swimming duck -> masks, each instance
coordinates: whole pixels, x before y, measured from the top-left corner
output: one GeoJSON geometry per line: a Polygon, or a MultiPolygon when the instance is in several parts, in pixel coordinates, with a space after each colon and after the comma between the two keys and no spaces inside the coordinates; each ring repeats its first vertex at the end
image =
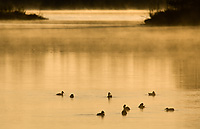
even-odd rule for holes
{"type": "Polygon", "coordinates": [[[123,108],[125,111],[129,111],[131,109],[129,107],[124,104],[123,108]]]}
{"type": "Polygon", "coordinates": [[[108,92],[108,94],[107,98],[112,98],[112,96],[110,92],[108,92]]]}
{"type": "Polygon", "coordinates": [[[103,111],[100,112],[102,113],[97,113],[97,116],[103,116],[101,117],[105,116],[105,112],[103,111]]]}
{"type": "Polygon", "coordinates": [[[142,103],[137,107],[141,109],[145,108],[144,104],[142,103]]]}
{"type": "Polygon", "coordinates": [[[64,92],[63,90],[61,93],[57,93],[56,95],[63,96],[64,92]]]}
{"type": "Polygon", "coordinates": [[[121,113],[124,117],[125,116],[127,115],[127,112],[124,108],[121,113]]]}
{"type": "Polygon", "coordinates": [[[167,111],[173,112],[174,110],[174,108],[165,108],[165,111],[169,112],[167,111]]]}
{"type": "Polygon", "coordinates": [[[152,93],[148,93],[149,96],[155,96],[156,95],[154,91],[152,93]]]}
{"type": "Polygon", "coordinates": [[[74,94],[72,94],[71,93],[70,98],[74,98],[74,94]]]}

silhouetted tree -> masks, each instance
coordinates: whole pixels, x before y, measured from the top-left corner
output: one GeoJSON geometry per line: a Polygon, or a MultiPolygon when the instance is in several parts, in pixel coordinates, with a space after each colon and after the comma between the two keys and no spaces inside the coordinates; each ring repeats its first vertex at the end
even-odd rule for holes
{"type": "Polygon", "coordinates": [[[199,13],[200,15],[200,10],[199,5],[200,7],[200,1],[198,0],[166,0],[167,7],[165,11],[159,11],[155,13],[156,14],[150,13],[150,15],[151,19],[144,20],[146,24],[165,25],[179,25],[177,24],[184,25],[189,25],[187,24],[194,25],[198,25],[200,24],[200,20],[199,13]]]}
{"type": "MultiPolygon", "coordinates": [[[[6,2],[1,2],[2,1],[10,2],[14,7],[19,7],[32,8],[51,9],[58,9],[62,8],[69,9],[107,9],[119,9],[144,8],[148,8],[149,3],[151,3],[151,1],[157,1],[159,2],[161,6],[163,4],[165,0],[0,0],[0,4],[1,3],[5,4],[4,3],[6,2]]],[[[152,2],[152,3],[156,5],[156,2],[152,2]]]]}

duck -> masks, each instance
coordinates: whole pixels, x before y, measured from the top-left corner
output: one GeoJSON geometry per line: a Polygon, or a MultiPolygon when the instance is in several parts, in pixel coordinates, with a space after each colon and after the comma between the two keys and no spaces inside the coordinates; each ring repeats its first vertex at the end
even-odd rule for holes
{"type": "Polygon", "coordinates": [[[101,117],[105,116],[105,112],[103,110],[99,113],[97,113],[97,116],[103,116],[101,117]]]}
{"type": "Polygon", "coordinates": [[[165,108],[165,111],[170,112],[168,111],[172,112],[175,111],[174,108],[165,108]]]}
{"type": "Polygon", "coordinates": [[[137,107],[141,109],[145,108],[144,104],[142,103],[137,107]]]}
{"type": "Polygon", "coordinates": [[[124,104],[123,108],[125,111],[129,111],[131,109],[129,107],[124,104]]]}
{"type": "Polygon", "coordinates": [[[108,97],[107,95],[108,100],[110,98],[112,98],[112,96],[111,92],[108,92],[108,97]]]}
{"type": "Polygon", "coordinates": [[[61,91],[61,93],[57,93],[56,95],[61,96],[63,96],[64,92],[65,91],[61,91]]]}
{"type": "Polygon", "coordinates": [[[124,108],[121,113],[124,117],[125,116],[127,115],[127,112],[124,108]]]}
{"type": "Polygon", "coordinates": [[[154,91],[152,93],[148,93],[149,96],[155,96],[156,95],[154,91]]]}
{"type": "Polygon", "coordinates": [[[72,94],[71,93],[70,98],[74,98],[74,94],[72,94]]]}

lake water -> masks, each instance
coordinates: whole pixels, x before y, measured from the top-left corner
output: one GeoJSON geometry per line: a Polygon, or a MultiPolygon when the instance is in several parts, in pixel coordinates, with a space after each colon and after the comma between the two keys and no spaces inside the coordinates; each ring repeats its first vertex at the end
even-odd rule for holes
{"type": "Polygon", "coordinates": [[[111,11],[107,10],[101,11],[89,11],[85,10],[79,11],[55,11],[34,11],[50,19],[47,21],[0,21],[0,126],[1,129],[52,129],[59,128],[112,129],[114,128],[119,129],[123,128],[130,129],[136,128],[161,129],[200,129],[200,82],[199,78],[200,70],[200,27],[197,26],[193,27],[186,26],[182,27],[149,27],[141,25],[146,17],[148,17],[148,11],[142,10],[127,10],[111,11]],[[121,116],[122,106],[126,103],[131,109],[127,116],[121,116]],[[175,107],[175,112],[164,112],[165,107],[175,107]],[[106,115],[102,118],[95,115],[103,109],[106,115]],[[142,111],[137,107],[142,102],[147,106],[142,111]],[[154,97],[148,96],[146,93],[154,91],[158,94],[154,97]],[[63,97],[54,95],[62,90],[66,92],[63,97]],[[112,92],[113,98],[109,100],[106,98],[108,91],[112,92]],[[69,96],[72,92],[75,94],[75,98],[70,100],[69,96]]]}

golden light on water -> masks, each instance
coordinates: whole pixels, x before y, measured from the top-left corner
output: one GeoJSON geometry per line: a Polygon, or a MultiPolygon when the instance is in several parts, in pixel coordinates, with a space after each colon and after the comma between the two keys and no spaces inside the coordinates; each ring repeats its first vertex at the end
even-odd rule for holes
{"type": "Polygon", "coordinates": [[[145,11],[128,10],[110,11],[105,10],[101,11],[97,10],[93,11],[83,10],[85,11],[40,11],[46,16],[51,16],[49,21],[0,21],[0,92],[1,95],[0,100],[1,104],[0,109],[0,128],[5,129],[13,128],[18,129],[27,128],[31,129],[76,128],[115,128],[119,129],[123,128],[178,129],[195,129],[200,127],[199,122],[200,117],[199,106],[200,104],[199,99],[200,95],[199,88],[199,39],[199,27],[151,27],[141,26],[144,12],[146,17],[145,11]],[[121,113],[124,104],[127,104],[131,109],[127,116],[122,116],[121,113]],[[175,112],[164,112],[165,107],[175,107],[175,112]],[[88,21],[79,21],[83,16],[94,16],[88,21]],[[100,112],[104,110],[106,115],[102,118],[95,115],[100,112]],[[138,105],[143,102],[147,108],[140,110],[138,105]],[[113,96],[109,101],[106,96],[109,90],[113,96]],[[156,97],[148,96],[148,93],[154,91],[156,92],[156,97]],[[56,96],[56,93],[63,91],[65,92],[64,96],[56,96]],[[111,15],[116,18],[114,22],[107,18],[111,15]],[[70,93],[74,93],[75,98],[69,98],[70,93]],[[127,21],[123,21],[126,16],[127,21]],[[136,18],[134,22],[130,20],[136,18]],[[76,19],[79,14],[81,16],[76,19]],[[74,17],[67,17],[70,15],[74,17]],[[100,19],[100,21],[94,21],[100,19]]]}

